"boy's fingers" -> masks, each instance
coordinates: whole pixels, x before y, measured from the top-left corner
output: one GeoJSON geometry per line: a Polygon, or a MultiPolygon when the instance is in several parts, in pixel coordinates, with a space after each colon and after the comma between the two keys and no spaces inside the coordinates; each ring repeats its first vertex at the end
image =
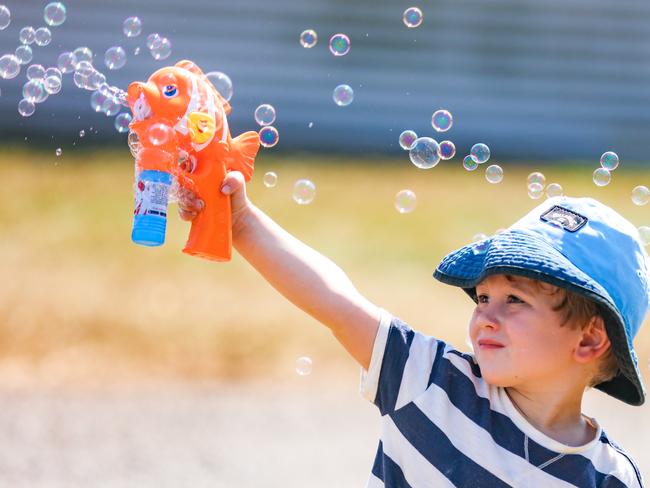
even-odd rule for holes
{"type": "Polygon", "coordinates": [[[196,212],[186,211],[180,208],[179,209],[179,215],[182,220],[188,221],[192,221],[198,215],[196,212]]]}
{"type": "Polygon", "coordinates": [[[245,182],[244,177],[242,173],[238,171],[230,171],[225,177],[223,182],[221,186],[221,190],[223,194],[229,195],[235,193],[239,191],[245,186],[245,182]]]}

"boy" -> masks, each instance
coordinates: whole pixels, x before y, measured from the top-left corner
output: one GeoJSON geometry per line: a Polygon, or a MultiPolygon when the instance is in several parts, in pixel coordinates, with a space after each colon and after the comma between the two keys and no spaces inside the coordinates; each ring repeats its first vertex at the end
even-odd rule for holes
{"type": "MultiPolygon", "coordinates": [[[[648,309],[648,258],[634,226],[612,210],[594,200],[559,197],[547,200],[512,226],[486,240],[463,247],[445,257],[433,274],[440,281],[463,288],[477,304],[469,326],[474,355],[458,352],[445,343],[416,332],[363,297],[337,265],[291,236],[248,201],[242,175],[234,171],[227,175],[220,191],[232,197],[233,245],[281,294],[325,325],[363,368],[361,390],[382,413],[382,433],[368,487],[642,487],[641,474],[631,458],[607,437],[595,420],[580,414],[584,390],[591,385],[631,405],[642,405],[645,396],[632,343],[648,309]]],[[[180,195],[180,217],[191,220],[203,206],[187,193],[180,195]]]]}

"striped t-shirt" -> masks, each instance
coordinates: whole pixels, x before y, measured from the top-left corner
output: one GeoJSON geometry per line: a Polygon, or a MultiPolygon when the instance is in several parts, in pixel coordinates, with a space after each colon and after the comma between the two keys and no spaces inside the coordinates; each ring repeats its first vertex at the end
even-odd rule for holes
{"type": "Polygon", "coordinates": [[[416,332],[402,322],[384,313],[377,334],[368,371],[362,371],[361,392],[378,407],[382,415],[381,438],[368,484],[369,488],[389,487],[436,488],[451,487],[494,488],[515,486],[529,488],[576,487],[639,488],[643,486],[639,470],[628,455],[608,438],[594,420],[590,419],[598,431],[592,442],[578,447],[570,447],[552,439],[534,428],[513,405],[504,389],[486,384],[472,355],[459,352],[443,342],[416,332]]]}

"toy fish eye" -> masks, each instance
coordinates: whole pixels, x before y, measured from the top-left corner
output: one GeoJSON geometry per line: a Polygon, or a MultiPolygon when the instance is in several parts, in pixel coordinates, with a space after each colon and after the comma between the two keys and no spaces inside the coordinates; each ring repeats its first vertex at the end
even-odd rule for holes
{"type": "Polygon", "coordinates": [[[174,97],[178,94],[178,90],[176,85],[170,84],[171,85],[166,85],[163,90],[163,94],[166,98],[170,98],[174,97]]]}

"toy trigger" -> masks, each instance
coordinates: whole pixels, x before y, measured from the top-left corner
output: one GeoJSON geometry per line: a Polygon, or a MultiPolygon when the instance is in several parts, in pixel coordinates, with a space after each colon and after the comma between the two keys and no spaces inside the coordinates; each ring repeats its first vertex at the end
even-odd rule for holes
{"type": "Polygon", "coordinates": [[[214,118],[207,114],[202,112],[191,112],[188,116],[188,125],[192,142],[196,144],[204,144],[212,139],[216,130],[214,118]]]}

